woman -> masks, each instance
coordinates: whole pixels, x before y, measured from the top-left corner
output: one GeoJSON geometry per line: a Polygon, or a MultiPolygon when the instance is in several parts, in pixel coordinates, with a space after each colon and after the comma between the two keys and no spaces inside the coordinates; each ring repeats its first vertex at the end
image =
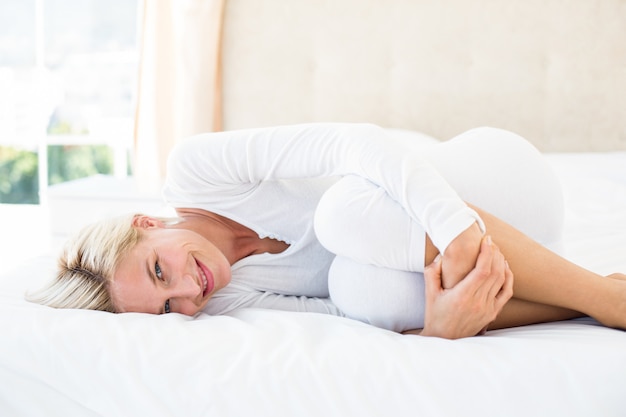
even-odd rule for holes
{"type": "Polygon", "coordinates": [[[420,334],[454,338],[474,335],[491,323],[492,329],[590,315],[608,326],[626,328],[626,281],[606,279],[567,262],[545,247],[559,244],[562,206],[557,182],[537,151],[516,135],[497,129],[475,129],[443,144],[422,148],[388,138],[384,130],[373,125],[310,124],[199,135],[180,144],[170,157],[164,195],[181,218],[173,223],[141,214],[91,226],[69,242],[61,258],[59,276],[38,301],[57,307],[93,308],[119,312],[134,311],[153,313],[218,314],[242,307],[258,307],[345,315],[396,331],[422,329],[420,334]]]}

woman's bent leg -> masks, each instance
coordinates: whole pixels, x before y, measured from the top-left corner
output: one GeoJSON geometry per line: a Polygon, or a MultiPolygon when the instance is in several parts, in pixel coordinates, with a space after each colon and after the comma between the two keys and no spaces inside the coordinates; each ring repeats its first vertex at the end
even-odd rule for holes
{"type": "MultiPolygon", "coordinates": [[[[591,316],[608,326],[626,328],[626,281],[606,279],[575,265],[547,249],[535,240],[551,247],[558,247],[562,226],[562,201],[558,183],[537,151],[517,136],[497,129],[475,129],[448,143],[432,147],[428,152],[432,161],[463,198],[477,206],[496,213],[497,217],[477,208],[485,223],[487,230],[506,257],[515,276],[514,297],[501,314],[493,327],[505,327],[577,317],[581,312],[591,316]]],[[[373,184],[361,182],[355,196],[343,191],[351,189],[350,179],[342,179],[344,188],[324,201],[322,231],[330,232],[330,250],[363,263],[419,272],[420,264],[430,263],[436,252],[429,251],[428,242],[416,246],[417,236],[425,237],[418,224],[408,218],[401,208],[373,184]],[[376,196],[372,201],[368,196],[376,196]]],[[[372,284],[355,280],[355,274],[346,283],[345,288],[367,286],[372,284]]],[[[383,274],[376,283],[385,282],[387,277],[383,274]]]]}
{"type": "MultiPolygon", "coordinates": [[[[541,305],[561,308],[552,310],[556,314],[562,314],[564,318],[572,317],[576,317],[578,312],[591,316],[607,326],[626,329],[626,280],[606,278],[576,265],[542,246],[508,224],[481,209],[475,207],[486,225],[489,233],[508,261],[515,277],[514,284],[514,297],[541,305]]],[[[507,312],[505,307],[503,322],[512,312],[507,312]]]]}
{"type": "MultiPolygon", "coordinates": [[[[400,331],[422,328],[424,316],[424,282],[422,273],[404,271],[423,271],[424,252],[427,257],[426,263],[431,263],[437,252],[418,223],[411,220],[399,205],[389,198],[381,189],[361,178],[348,176],[341,180],[326,194],[320,204],[316,218],[316,230],[321,241],[327,248],[338,255],[329,274],[329,288],[333,302],[349,317],[391,330],[400,331]]],[[[525,301],[512,299],[505,307],[498,319],[490,328],[510,327],[541,322],[561,320],[581,316],[569,310],[525,301]]],[[[499,236],[501,227],[490,219],[487,227],[499,236]]]]}
{"type": "Polygon", "coordinates": [[[402,331],[422,328],[424,320],[424,279],[423,275],[424,263],[425,232],[419,223],[412,220],[401,207],[387,195],[385,191],[365,179],[355,176],[345,176],[327,191],[318,205],[315,217],[315,228],[319,241],[329,250],[337,255],[329,271],[329,293],[333,303],[349,317],[389,330],[402,331]]]}
{"type": "Polygon", "coordinates": [[[423,328],[424,322],[425,295],[424,278],[421,273],[401,271],[359,263],[347,258],[338,256],[334,261],[329,272],[329,292],[333,303],[349,317],[382,328],[399,332],[423,328]]]}
{"type": "MultiPolygon", "coordinates": [[[[473,204],[485,223],[487,231],[507,258],[515,277],[514,298],[507,304],[492,328],[508,327],[539,322],[562,320],[581,316],[580,311],[590,314],[587,304],[576,302],[563,302],[567,291],[547,291],[564,285],[567,289],[575,283],[568,281],[568,276],[582,276],[598,278],[597,275],[571,264],[546,248],[559,252],[562,246],[563,213],[564,209],[560,185],[551,168],[536,149],[522,138],[510,132],[489,128],[478,128],[467,132],[441,145],[429,148],[429,158],[446,179],[465,200],[473,204]],[[543,264],[544,270],[536,267],[543,264]]],[[[427,241],[425,262],[429,263],[436,254],[436,249],[427,241]]]]}
{"type": "Polygon", "coordinates": [[[559,321],[582,317],[584,314],[571,310],[553,306],[531,302],[515,298],[511,298],[500,313],[495,321],[488,326],[489,330],[508,328],[532,324],[559,321]]]}

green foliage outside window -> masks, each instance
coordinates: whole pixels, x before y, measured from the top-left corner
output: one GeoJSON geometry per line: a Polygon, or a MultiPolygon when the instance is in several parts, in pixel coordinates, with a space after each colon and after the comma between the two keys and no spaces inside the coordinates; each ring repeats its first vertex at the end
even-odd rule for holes
{"type": "Polygon", "coordinates": [[[38,189],[38,166],[37,153],[23,150],[19,150],[9,147],[0,147],[0,203],[23,204],[36,204],[39,202],[38,189]]]}
{"type": "Polygon", "coordinates": [[[48,147],[48,181],[50,185],[98,174],[111,174],[113,171],[113,154],[111,148],[105,145],[93,146],[67,146],[57,145],[48,147]]]}
{"type": "MultiPolygon", "coordinates": [[[[113,170],[113,156],[111,148],[105,145],[93,146],[77,146],[55,145],[48,147],[48,181],[50,185],[98,174],[111,174],[113,170]]],[[[38,164],[37,153],[13,148],[0,146],[0,203],[21,204],[39,204],[38,185],[38,164]]]]}

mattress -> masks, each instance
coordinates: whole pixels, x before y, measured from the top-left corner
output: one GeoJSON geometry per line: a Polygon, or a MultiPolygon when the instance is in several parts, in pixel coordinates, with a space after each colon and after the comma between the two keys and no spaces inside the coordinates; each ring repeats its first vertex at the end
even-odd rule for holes
{"type": "MultiPolygon", "coordinates": [[[[0,385],[0,416],[262,416],[402,416],[407,415],[522,416],[626,416],[626,332],[602,327],[588,318],[487,332],[484,336],[453,341],[397,334],[344,318],[317,314],[244,309],[225,316],[191,318],[175,314],[160,316],[133,313],[118,315],[92,311],[56,310],[24,302],[22,293],[43,283],[54,266],[54,257],[44,254],[3,272],[0,279],[0,385]]],[[[562,182],[566,205],[565,256],[602,274],[626,270],[626,152],[546,155],[562,182]]]]}

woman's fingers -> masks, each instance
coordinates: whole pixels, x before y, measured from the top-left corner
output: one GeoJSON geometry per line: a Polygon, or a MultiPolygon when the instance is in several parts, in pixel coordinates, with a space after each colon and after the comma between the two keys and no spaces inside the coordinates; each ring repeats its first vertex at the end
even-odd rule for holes
{"type": "Polygon", "coordinates": [[[492,261],[492,268],[489,275],[484,280],[482,289],[484,292],[486,309],[490,309],[492,319],[490,323],[495,320],[502,310],[505,304],[509,301],[513,294],[513,286],[514,276],[507,262],[497,246],[492,245],[493,254],[492,261]]]}
{"type": "Polygon", "coordinates": [[[425,286],[425,291],[427,298],[432,299],[434,298],[443,290],[441,278],[442,278],[442,268],[441,257],[439,254],[435,259],[430,265],[426,266],[424,270],[425,286]]]}
{"type": "Polygon", "coordinates": [[[513,285],[514,277],[508,263],[499,249],[495,244],[492,244],[493,255],[492,260],[492,268],[488,277],[484,280],[485,286],[488,290],[486,294],[486,301],[494,303],[498,314],[506,303],[513,295],[513,285]]]}
{"type": "Polygon", "coordinates": [[[494,257],[496,254],[497,249],[493,244],[490,236],[486,235],[483,239],[481,243],[480,249],[475,268],[463,279],[459,285],[466,288],[473,288],[476,293],[483,289],[488,280],[491,275],[492,270],[494,266],[494,257]]]}
{"type": "Polygon", "coordinates": [[[506,280],[506,274],[507,266],[505,258],[498,248],[492,241],[490,236],[485,236],[481,245],[481,250],[478,257],[476,266],[463,281],[465,285],[473,287],[477,294],[485,300],[493,300],[500,292],[506,280]]]}
{"type": "Polygon", "coordinates": [[[507,262],[497,246],[493,245],[492,246],[493,251],[492,266],[488,279],[484,281],[487,290],[486,294],[487,300],[494,300],[501,291],[506,281],[507,262]]]}
{"type": "Polygon", "coordinates": [[[508,262],[505,261],[505,281],[500,291],[497,295],[496,298],[500,306],[499,310],[501,310],[508,301],[512,298],[513,294],[514,275],[509,266],[508,262]]]}
{"type": "MultiPolygon", "coordinates": [[[[489,236],[485,236],[481,245],[481,251],[478,258],[476,267],[466,278],[462,283],[467,286],[466,290],[469,292],[473,291],[476,298],[483,306],[484,317],[489,318],[487,324],[494,320],[511,297],[513,293],[513,275],[503,255],[500,251],[498,247],[494,244],[489,236]]],[[[484,329],[479,334],[484,333],[484,329]]]]}

